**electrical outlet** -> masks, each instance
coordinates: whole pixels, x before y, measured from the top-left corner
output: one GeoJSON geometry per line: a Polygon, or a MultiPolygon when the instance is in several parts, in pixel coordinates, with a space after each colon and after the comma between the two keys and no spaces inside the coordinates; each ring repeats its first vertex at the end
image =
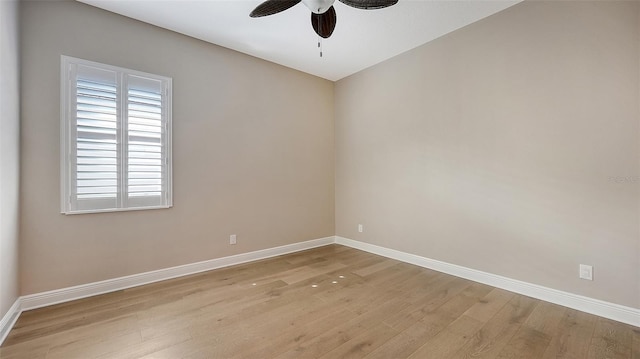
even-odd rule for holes
{"type": "Polygon", "coordinates": [[[593,280],[593,267],[589,265],[580,264],[579,267],[579,277],[582,279],[589,280],[593,280]]]}
{"type": "Polygon", "coordinates": [[[235,234],[231,235],[230,234],[229,243],[229,244],[234,245],[237,243],[237,238],[235,234]]]}
{"type": "Polygon", "coordinates": [[[363,226],[362,224],[358,224],[358,232],[362,233],[363,231],[363,226]]]}

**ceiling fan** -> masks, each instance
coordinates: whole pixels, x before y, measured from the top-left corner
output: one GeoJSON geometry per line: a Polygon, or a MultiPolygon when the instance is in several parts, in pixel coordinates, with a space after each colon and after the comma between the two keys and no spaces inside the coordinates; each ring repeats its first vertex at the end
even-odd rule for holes
{"type": "MultiPolygon", "coordinates": [[[[252,18],[272,15],[283,11],[301,2],[311,10],[311,21],[313,28],[318,35],[323,38],[327,38],[331,36],[336,25],[337,19],[335,10],[333,6],[334,0],[266,0],[255,8],[250,14],[252,18]]],[[[344,4],[355,8],[368,10],[384,8],[396,4],[399,0],[338,0],[344,4]]]]}

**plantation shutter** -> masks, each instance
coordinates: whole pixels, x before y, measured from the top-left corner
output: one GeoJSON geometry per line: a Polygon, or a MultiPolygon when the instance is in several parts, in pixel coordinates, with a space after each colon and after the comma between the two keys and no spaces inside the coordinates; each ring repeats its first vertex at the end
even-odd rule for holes
{"type": "Polygon", "coordinates": [[[154,208],[165,208],[171,206],[170,109],[170,79],[72,58],[63,57],[63,73],[68,77],[63,86],[63,132],[62,213],[80,213],[100,211],[154,208]]]}
{"type": "Polygon", "coordinates": [[[115,208],[119,202],[118,193],[119,172],[118,125],[118,77],[116,72],[83,65],[77,65],[75,77],[75,107],[75,144],[72,153],[71,163],[75,162],[74,180],[72,184],[72,204],[78,210],[115,208]]]}
{"type": "Polygon", "coordinates": [[[127,184],[128,199],[130,204],[139,205],[145,204],[149,205],[153,204],[160,205],[166,196],[166,184],[163,180],[166,176],[166,152],[163,150],[166,136],[163,103],[163,90],[161,81],[135,76],[128,76],[127,130],[128,153],[127,184]]]}

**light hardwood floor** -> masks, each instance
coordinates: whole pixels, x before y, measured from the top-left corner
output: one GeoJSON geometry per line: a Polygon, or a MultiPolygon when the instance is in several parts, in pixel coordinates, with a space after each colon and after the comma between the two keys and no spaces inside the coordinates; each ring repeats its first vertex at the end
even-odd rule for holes
{"type": "Polygon", "coordinates": [[[316,358],[573,358],[578,359],[609,358],[640,359],[640,329],[513,293],[338,245],[331,245],[307,251],[134,288],[23,313],[0,350],[0,358],[316,358]]]}

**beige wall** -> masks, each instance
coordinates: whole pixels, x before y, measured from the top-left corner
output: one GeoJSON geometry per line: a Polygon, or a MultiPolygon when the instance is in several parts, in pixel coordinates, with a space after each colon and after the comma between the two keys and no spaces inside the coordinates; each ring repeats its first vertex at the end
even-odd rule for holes
{"type": "Polygon", "coordinates": [[[640,2],[583,2],[525,2],[367,70],[337,82],[335,90],[336,124],[336,229],[337,235],[640,309],[639,136],[639,28],[640,2]],[[593,264],[595,278],[593,282],[578,279],[578,264],[593,264]],[[364,233],[357,233],[357,223],[364,224],[364,233]]]}
{"type": "MultiPolygon", "coordinates": [[[[638,3],[568,2],[526,2],[348,78],[333,83],[75,2],[26,2],[22,4],[22,84],[21,293],[29,294],[337,234],[338,235],[600,299],[640,308],[640,249],[639,78],[640,7],[638,3]],[[174,209],[66,216],[59,213],[59,56],[63,54],[173,77],[174,83],[174,209]],[[577,279],[578,263],[595,265],[595,281],[589,282],[577,279]],[[238,234],[238,246],[228,246],[228,235],[238,234]],[[335,204],[334,208],[334,116],[335,120],[335,204]],[[357,233],[357,223],[365,224],[365,233],[357,233]]],[[[2,265],[15,266],[11,276],[3,268],[0,310],[5,311],[16,296],[16,204],[5,196],[6,180],[2,185],[2,218],[13,209],[13,227],[2,224],[2,265]]],[[[17,167],[15,151],[6,160],[4,148],[18,144],[3,126],[16,126],[16,119],[6,121],[3,101],[2,134],[2,180],[7,165],[17,167]]]]}
{"type": "Polygon", "coordinates": [[[18,28],[19,8],[17,1],[0,1],[0,320],[6,314],[9,308],[13,305],[19,294],[18,275],[18,220],[19,205],[18,198],[19,176],[19,36],[18,28]]]}
{"type": "Polygon", "coordinates": [[[26,1],[22,9],[22,140],[21,275],[22,295],[44,291],[334,235],[334,172],[333,83],[261,60],[72,1],[26,1]],[[174,205],[172,209],[66,216],[60,214],[59,191],[60,54],[173,77],[173,109],[174,205]],[[228,245],[229,234],[238,234],[238,245],[228,245]]]}

